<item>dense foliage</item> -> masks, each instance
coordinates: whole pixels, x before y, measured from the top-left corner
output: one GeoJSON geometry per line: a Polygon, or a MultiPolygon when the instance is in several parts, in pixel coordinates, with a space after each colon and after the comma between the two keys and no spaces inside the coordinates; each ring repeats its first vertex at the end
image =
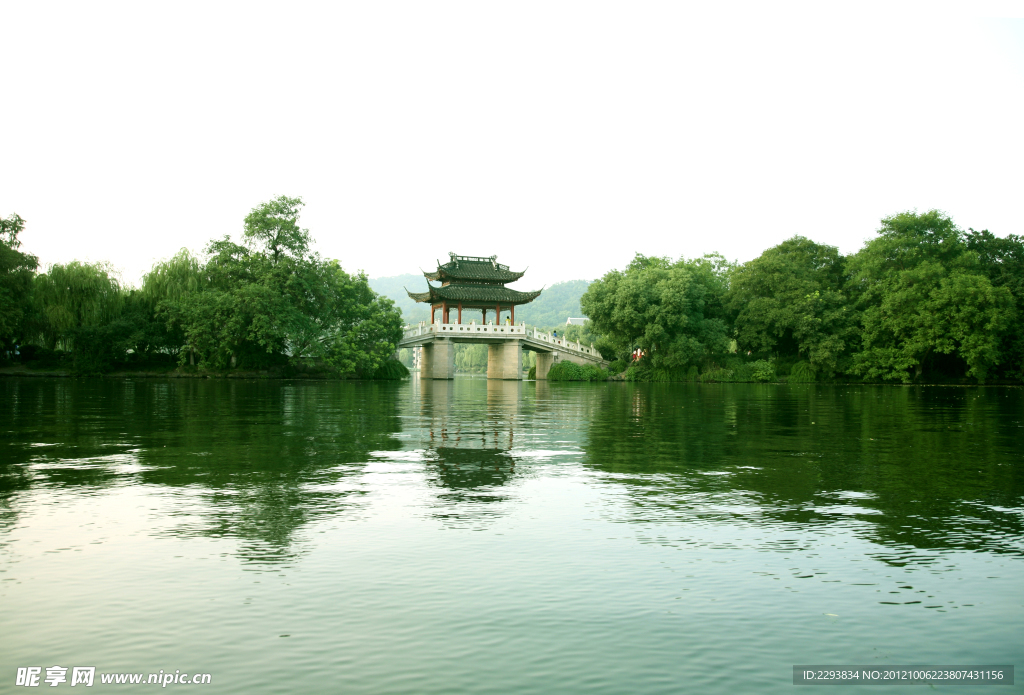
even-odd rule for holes
{"type": "Polygon", "coordinates": [[[29,325],[32,315],[32,298],[31,293],[33,277],[38,266],[37,257],[19,251],[21,243],[18,237],[24,228],[24,220],[15,213],[5,219],[0,217],[0,358],[2,358],[24,339],[31,329],[29,325]]]}
{"type": "Polygon", "coordinates": [[[961,371],[983,382],[990,371],[1009,357],[1001,348],[1009,330],[1016,324],[1015,300],[1009,285],[994,286],[978,252],[969,248],[964,234],[945,216],[933,211],[920,215],[905,213],[884,219],[878,237],[849,259],[849,285],[860,311],[861,344],[854,354],[853,372],[869,377],[910,381],[912,375],[919,378],[925,370],[961,371]]]}
{"type": "Polygon", "coordinates": [[[759,257],[736,268],[732,275],[727,299],[729,311],[734,318],[735,337],[739,346],[751,351],[803,356],[820,372],[833,375],[840,367],[839,362],[855,332],[854,316],[844,290],[844,260],[835,247],[823,246],[798,236],[767,250],[759,257]]]}
{"type": "Polygon", "coordinates": [[[725,351],[729,343],[729,325],[726,319],[724,302],[730,267],[720,256],[712,255],[699,259],[672,262],[664,258],[648,257],[638,254],[624,271],[612,271],[592,284],[581,300],[582,309],[589,318],[593,331],[603,336],[599,347],[605,355],[609,350],[622,357],[638,349],[644,352],[651,368],[663,370],[677,369],[699,362],[706,355],[725,351]]]}
{"type": "Polygon", "coordinates": [[[640,381],[772,381],[781,376],[798,383],[832,378],[898,381],[1022,380],[1024,359],[1024,238],[1012,235],[1000,239],[987,231],[961,230],[944,213],[903,213],[884,219],[877,235],[857,253],[844,258],[837,249],[797,236],[771,248],[747,263],[732,267],[716,255],[690,261],[637,256],[624,271],[613,271],[590,286],[581,303],[604,355],[631,362],[625,378],[640,381]]]}
{"type": "MultiPolygon", "coordinates": [[[[260,369],[315,363],[333,374],[391,378],[407,373],[402,365],[390,359],[402,334],[402,317],[391,301],[372,292],[365,275],[349,275],[336,261],[323,259],[311,249],[311,235],[297,223],[302,200],[283,196],[258,206],[246,217],[239,243],[227,236],[210,242],[201,257],[184,250],[154,266],[139,289],[126,289],[106,265],[75,262],[50,266],[45,273],[34,275],[35,258],[24,256],[18,261],[16,238],[24,222],[15,216],[4,222],[3,271],[0,281],[3,302],[0,317],[4,345],[37,343],[51,363],[55,354],[64,353],[64,362],[78,372],[102,372],[117,366],[171,361],[205,370],[260,369]]],[[[25,355],[44,354],[30,349],[25,355]]]]}
{"type": "Polygon", "coordinates": [[[569,361],[561,361],[551,365],[546,378],[550,381],[602,381],[607,380],[609,374],[597,366],[592,364],[582,365],[569,361]]]}
{"type": "Polygon", "coordinates": [[[410,373],[407,367],[401,361],[394,359],[387,359],[373,372],[373,378],[380,380],[399,380],[408,377],[410,373]]]}

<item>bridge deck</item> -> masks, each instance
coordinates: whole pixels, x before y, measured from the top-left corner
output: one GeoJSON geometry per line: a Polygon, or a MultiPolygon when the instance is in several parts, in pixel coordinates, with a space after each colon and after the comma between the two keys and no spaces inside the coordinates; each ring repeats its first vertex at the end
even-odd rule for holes
{"type": "Polygon", "coordinates": [[[520,340],[524,349],[539,352],[550,352],[557,351],[577,354],[581,357],[589,358],[595,361],[604,361],[597,348],[566,340],[524,324],[514,325],[446,324],[429,324],[422,322],[418,326],[407,328],[398,348],[415,347],[438,338],[448,338],[454,342],[477,343],[490,343],[508,340],[520,340]]]}

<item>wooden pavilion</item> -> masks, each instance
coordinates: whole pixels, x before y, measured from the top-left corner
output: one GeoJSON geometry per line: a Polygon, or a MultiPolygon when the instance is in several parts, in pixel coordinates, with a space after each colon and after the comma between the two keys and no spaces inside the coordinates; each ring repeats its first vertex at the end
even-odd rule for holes
{"type": "Polygon", "coordinates": [[[428,291],[421,293],[407,292],[408,296],[418,302],[431,303],[431,324],[438,308],[442,311],[441,323],[450,324],[450,311],[457,308],[457,323],[462,324],[462,310],[482,310],[483,324],[487,324],[487,312],[493,308],[495,315],[495,324],[500,324],[502,311],[509,312],[510,323],[515,324],[515,306],[531,302],[541,294],[542,290],[522,292],[504,286],[519,279],[526,273],[512,271],[505,265],[496,263],[496,256],[485,257],[465,256],[449,253],[450,261],[444,264],[438,262],[437,271],[423,273],[428,282],[428,291]],[[431,286],[430,281],[441,282],[440,286],[431,286]]]}

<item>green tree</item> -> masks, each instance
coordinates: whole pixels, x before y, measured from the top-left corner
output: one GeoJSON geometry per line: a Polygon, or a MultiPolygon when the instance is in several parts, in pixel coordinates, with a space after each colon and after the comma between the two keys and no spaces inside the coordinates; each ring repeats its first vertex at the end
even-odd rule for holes
{"type": "Polygon", "coordinates": [[[256,207],[245,219],[241,244],[228,237],[213,241],[205,248],[205,262],[184,251],[156,267],[146,279],[143,290],[157,301],[158,310],[187,347],[178,360],[183,364],[198,357],[199,367],[223,369],[239,366],[260,369],[293,357],[321,358],[343,372],[371,376],[394,352],[402,332],[401,315],[392,302],[373,293],[364,274],[350,275],[336,261],[323,259],[311,249],[310,233],[297,225],[301,199],[282,197],[256,207]]]}
{"type": "Polygon", "coordinates": [[[34,280],[34,299],[41,321],[40,337],[44,345],[51,349],[60,348],[73,350],[76,334],[83,329],[94,328],[111,322],[119,317],[123,308],[124,296],[120,282],[109,265],[101,263],[91,264],[74,261],[66,265],[56,264],[49,267],[46,273],[37,275],[34,280]]]}
{"type": "Polygon", "coordinates": [[[245,219],[243,237],[249,246],[266,255],[275,266],[285,257],[300,261],[308,256],[311,240],[308,230],[300,228],[298,224],[299,210],[304,204],[300,198],[290,198],[286,196],[279,197],[255,207],[245,219]]]}
{"type": "Polygon", "coordinates": [[[163,332],[161,339],[165,350],[181,355],[183,362],[186,353],[180,353],[179,349],[184,346],[186,350],[189,364],[195,365],[195,347],[185,335],[181,322],[176,319],[187,296],[199,293],[208,287],[208,278],[201,260],[187,249],[183,248],[169,260],[157,262],[144,277],[138,299],[139,306],[146,309],[154,316],[159,317],[163,332]]]}
{"type": "Polygon", "coordinates": [[[30,329],[29,324],[32,314],[32,285],[34,273],[38,267],[38,259],[34,256],[19,251],[21,243],[18,237],[24,228],[25,221],[15,213],[5,219],[0,217],[0,358],[25,340],[30,329]]]}
{"type": "Polygon", "coordinates": [[[764,252],[757,258],[737,268],[731,278],[727,304],[734,321],[737,344],[742,351],[772,352],[777,355],[808,360],[815,370],[829,374],[836,373],[840,361],[854,337],[855,315],[844,291],[844,261],[837,248],[818,244],[803,237],[796,236],[764,252]]]}
{"type": "MultiPolygon", "coordinates": [[[[285,272],[276,270],[265,254],[225,238],[210,243],[206,250],[208,257],[204,267],[205,280],[198,291],[185,293],[176,299],[164,299],[160,305],[172,329],[180,330],[189,349],[199,357],[199,367],[224,369],[237,366],[264,368],[282,360],[287,348],[288,327],[296,320],[297,309],[281,291],[279,279],[285,272]]],[[[183,352],[179,362],[184,363],[187,355],[183,352]]]]}
{"type": "Polygon", "coordinates": [[[170,331],[165,321],[160,318],[156,311],[156,304],[140,289],[131,289],[124,295],[124,305],[120,318],[120,333],[127,346],[126,353],[133,355],[129,361],[143,363],[155,359],[166,362],[162,355],[169,357],[177,355],[183,343],[180,333],[170,331]]]}
{"type": "Polygon", "coordinates": [[[361,273],[352,279],[355,292],[349,295],[349,303],[339,309],[339,316],[332,325],[326,327],[325,335],[328,339],[326,357],[328,363],[337,368],[343,373],[370,376],[394,354],[403,334],[403,322],[401,312],[389,298],[377,295],[370,287],[366,275],[361,273]]]}
{"type": "Polygon", "coordinates": [[[883,219],[879,235],[848,260],[849,290],[856,297],[861,313],[862,343],[854,358],[853,372],[872,378],[897,379],[908,382],[943,363],[937,357],[947,355],[963,362],[967,374],[983,382],[991,368],[1001,361],[1000,342],[1014,320],[1013,296],[1008,288],[995,286],[981,270],[978,254],[969,250],[962,233],[948,216],[934,210],[921,214],[907,212],[883,219]]]}
{"type": "Polygon", "coordinates": [[[1000,348],[1002,359],[1000,370],[1003,376],[1018,379],[1024,379],[1024,333],[1021,329],[1019,322],[1024,315],[1024,236],[1010,235],[1004,238],[996,237],[987,230],[977,231],[970,229],[965,236],[967,248],[978,255],[980,269],[989,279],[993,286],[1007,288],[1013,296],[1016,317],[1017,321],[1003,332],[1000,348]]]}
{"type": "Polygon", "coordinates": [[[200,259],[183,247],[177,254],[168,260],[159,262],[143,277],[142,290],[143,295],[155,304],[165,300],[176,301],[189,294],[201,291],[207,283],[207,278],[200,259]]]}
{"type": "Polygon", "coordinates": [[[624,271],[612,271],[591,285],[581,299],[581,307],[590,320],[593,331],[603,336],[605,344],[621,357],[627,356],[635,347],[647,352],[651,367],[658,369],[676,369],[701,362],[711,353],[725,351],[729,341],[723,301],[728,285],[728,274],[731,267],[721,256],[713,255],[691,260],[681,259],[673,264],[668,258],[648,257],[638,254],[624,271]]]}

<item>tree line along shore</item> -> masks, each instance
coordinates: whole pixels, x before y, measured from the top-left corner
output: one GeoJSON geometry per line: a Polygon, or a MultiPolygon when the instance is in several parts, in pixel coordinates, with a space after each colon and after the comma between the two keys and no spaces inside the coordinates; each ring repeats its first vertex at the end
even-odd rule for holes
{"type": "Polygon", "coordinates": [[[336,260],[322,258],[312,249],[310,233],[297,225],[302,199],[282,196],[257,206],[245,218],[239,243],[226,236],[209,242],[200,257],[184,249],[170,259],[156,264],[137,288],[124,287],[108,264],[75,262],[53,265],[39,274],[37,258],[20,250],[19,236],[25,221],[15,214],[3,220],[0,232],[0,360],[18,361],[39,369],[63,369],[76,374],[96,374],[119,370],[220,374],[258,371],[283,376],[320,376],[399,379],[409,371],[392,357],[403,330],[402,316],[391,300],[373,293],[364,274],[349,275],[336,260]]]}
{"type": "Polygon", "coordinates": [[[716,253],[687,261],[637,255],[623,271],[614,270],[590,285],[580,302],[601,352],[623,361],[612,368],[626,367],[625,379],[639,381],[820,381],[912,383],[1020,383],[1024,375],[1024,239],[1014,234],[1001,239],[988,231],[962,230],[940,211],[906,212],[883,219],[877,233],[858,252],[845,256],[835,248],[796,235],[744,264],[732,264],[716,253]]]}
{"type": "MultiPolygon", "coordinates": [[[[946,214],[906,212],[883,219],[876,235],[854,254],[843,256],[837,249],[796,235],[744,264],[732,263],[717,253],[694,259],[643,256],[589,284],[579,301],[587,324],[559,328],[569,340],[595,344],[612,363],[610,370],[559,364],[548,377],[553,380],[599,380],[620,374],[629,381],[976,383],[1020,383],[1024,378],[1024,238],[958,228],[946,214]]],[[[403,315],[392,300],[373,291],[364,274],[353,275],[313,251],[309,232],[297,225],[302,199],[283,196],[255,207],[245,219],[239,243],[227,236],[210,241],[200,256],[185,250],[153,267],[137,289],[123,286],[109,265],[74,262],[39,271],[37,258],[20,250],[19,235],[26,223],[15,214],[0,220],[0,360],[88,375],[123,370],[175,370],[179,373],[228,374],[258,371],[284,376],[401,378],[409,372],[393,355],[402,333],[403,315]]],[[[473,372],[480,346],[459,346],[460,369],[473,372]]]]}

